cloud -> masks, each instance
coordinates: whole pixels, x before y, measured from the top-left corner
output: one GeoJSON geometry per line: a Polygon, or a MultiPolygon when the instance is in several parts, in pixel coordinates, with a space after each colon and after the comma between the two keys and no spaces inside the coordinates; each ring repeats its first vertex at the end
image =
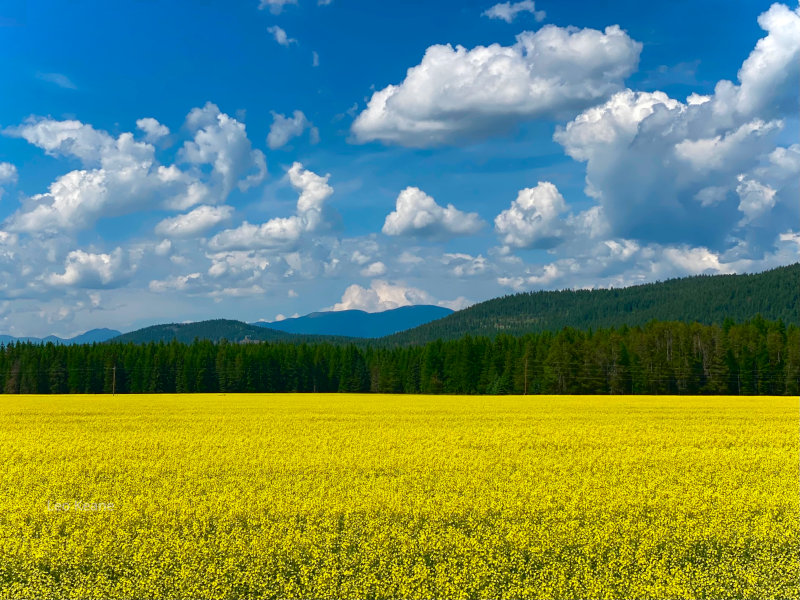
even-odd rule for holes
{"type": "Polygon", "coordinates": [[[517,43],[509,47],[494,44],[468,50],[461,46],[435,45],[428,48],[420,64],[409,69],[404,82],[377,90],[352,125],[353,141],[363,143],[377,140],[386,143],[420,147],[433,146],[498,134],[523,121],[535,119],[549,119],[571,114],[608,97],[621,88],[622,81],[637,68],[641,46],[617,26],[607,27],[604,32],[590,29],[562,28],[549,25],[535,32],[524,32],[517,36],[517,43]]]}
{"type": "Polygon", "coordinates": [[[503,244],[519,248],[549,248],[560,242],[565,237],[565,222],[559,217],[568,210],[562,195],[553,183],[540,181],[536,187],[520,190],[516,199],[512,203],[510,208],[503,211],[495,218],[495,229],[503,244]]]}
{"type": "Polygon", "coordinates": [[[186,162],[197,165],[209,164],[213,166],[212,179],[218,184],[220,199],[224,199],[236,185],[242,192],[262,182],[266,175],[266,162],[264,154],[259,150],[253,149],[247,135],[244,124],[222,112],[215,104],[209,102],[202,108],[194,108],[188,115],[186,121],[188,127],[194,134],[194,140],[185,142],[181,152],[181,158],[186,162]]]}
{"type": "Polygon", "coordinates": [[[740,200],[738,207],[739,211],[743,213],[744,217],[740,223],[742,225],[750,223],[774,207],[776,199],[776,190],[755,180],[749,179],[743,175],[738,176],[739,185],[735,188],[740,200]]]}
{"type": "Polygon", "coordinates": [[[309,132],[309,141],[313,144],[319,143],[319,131],[306,117],[302,111],[295,110],[292,117],[288,117],[272,111],[273,121],[267,139],[267,143],[270,149],[276,149],[285,145],[290,139],[300,136],[307,129],[309,132]]]}
{"type": "Polygon", "coordinates": [[[765,254],[786,222],[794,222],[800,215],[796,201],[798,177],[785,175],[793,169],[793,148],[776,148],[776,142],[788,119],[796,118],[797,63],[800,58],[800,11],[776,4],[759,17],[759,23],[767,32],[740,68],[738,85],[726,80],[717,83],[713,96],[692,95],[683,103],[660,92],[620,91],[603,104],[586,110],[556,132],[554,138],[572,158],[586,163],[586,193],[599,201],[613,237],[704,247],[719,251],[734,245],[756,257],[765,254]]]}
{"type": "Polygon", "coordinates": [[[212,264],[208,271],[209,276],[216,278],[233,276],[235,280],[243,280],[248,281],[265,273],[274,261],[262,251],[248,251],[227,251],[206,255],[212,260],[212,264]]]}
{"type": "MultiPolygon", "coordinates": [[[[179,151],[179,159],[190,168],[183,169],[175,165],[160,165],[155,156],[155,147],[147,141],[136,140],[131,132],[125,132],[116,137],[76,120],[59,121],[45,118],[30,118],[21,125],[4,130],[5,135],[22,138],[53,156],[79,159],[83,167],[59,176],[49,186],[47,192],[34,195],[24,200],[21,207],[5,221],[7,230],[42,235],[63,232],[73,232],[92,227],[98,219],[155,209],[185,210],[196,204],[223,203],[234,187],[245,190],[261,182],[266,175],[266,163],[262,151],[252,149],[243,124],[223,113],[210,102],[202,108],[193,109],[187,117],[187,127],[194,137],[179,151]],[[212,165],[210,171],[202,167],[207,164],[212,165]]],[[[146,118],[136,122],[149,139],[161,137],[168,130],[154,119],[146,118]]]]}
{"type": "Polygon", "coordinates": [[[155,118],[147,118],[137,119],[136,125],[141,131],[145,133],[145,141],[151,143],[155,143],[169,135],[170,131],[166,126],[158,122],[155,118]]]}
{"type": "Polygon", "coordinates": [[[800,174],[800,144],[794,144],[789,147],[777,147],[769,156],[770,162],[787,175],[791,176],[800,174]]]}
{"type": "Polygon", "coordinates": [[[312,66],[314,67],[318,67],[319,65],[319,55],[316,51],[312,51],[312,66]]]}
{"type": "Polygon", "coordinates": [[[261,10],[265,9],[269,9],[272,14],[280,14],[282,11],[284,6],[289,4],[296,5],[298,0],[260,0],[259,9],[261,10]]]}
{"type": "MultiPolygon", "coordinates": [[[[62,156],[74,157],[80,159],[84,165],[95,165],[104,160],[108,160],[116,154],[120,154],[124,149],[120,147],[122,139],[116,140],[105,132],[97,130],[90,125],[74,120],[57,121],[57,120],[31,117],[23,125],[7,128],[3,133],[13,137],[19,137],[44,150],[48,155],[57,157],[62,156]]],[[[137,148],[131,137],[126,139],[128,149],[137,148]]],[[[149,150],[145,144],[139,144],[138,149],[146,154],[149,150]]]]}
{"type": "Polygon", "coordinates": [[[160,242],[154,246],[153,251],[157,256],[168,256],[172,249],[172,243],[170,239],[165,239],[160,242]]]}
{"type": "Polygon", "coordinates": [[[392,236],[414,236],[432,238],[442,238],[460,235],[470,235],[480,230],[484,223],[479,217],[477,213],[467,213],[457,210],[452,204],[448,204],[446,208],[437,204],[433,198],[418,188],[414,187],[408,187],[398,194],[396,202],[396,209],[386,217],[382,230],[384,234],[392,236]]]}
{"type": "Polygon", "coordinates": [[[445,253],[442,258],[442,262],[450,268],[450,272],[457,277],[471,277],[484,274],[489,270],[490,266],[488,260],[481,255],[475,256],[462,253],[445,253]]]}
{"type": "Polygon", "coordinates": [[[113,286],[129,276],[130,270],[121,248],[116,248],[111,254],[97,253],[90,253],[80,250],[73,251],[68,254],[65,264],[65,270],[63,274],[52,274],[46,277],[45,281],[52,286],[63,287],[104,288],[113,286]]]}
{"type": "Polygon", "coordinates": [[[434,305],[452,307],[456,310],[466,307],[470,304],[466,299],[460,298],[450,301],[438,301],[425,291],[417,288],[406,286],[400,283],[390,283],[384,280],[377,279],[372,281],[368,289],[356,284],[350,285],[345,291],[340,302],[327,310],[339,311],[346,310],[362,310],[368,312],[378,312],[411,305],[434,305]]]}
{"type": "Polygon", "coordinates": [[[297,43],[297,40],[293,38],[289,38],[285,30],[280,27],[276,25],[277,26],[270,26],[267,30],[273,37],[276,42],[280,45],[286,47],[290,46],[293,43],[297,43]]]}
{"type": "Polygon", "coordinates": [[[300,194],[297,203],[296,215],[285,218],[274,218],[260,225],[253,225],[246,221],[236,228],[226,230],[216,235],[210,242],[210,247],[216,250],[270,248],[288,248],[297,243],[303,234],[318,231],[325,226],[325,202],[332,195],[334,190],[328,183],[329,175],[321,176],[303,168],[301,163],[295,162],[288,172],[289,181],[300,194]]]}
{"type": "Polygon", "coordinates": [[[192,273],[185,275],[175,275],[162,280],[152,280],[148,286],[150,291],[158,293],[177,291],[189,293],[201,293],[208,290],[208,286],[204,283],[203,278],[201,273],[192,273]]]}
{"type": "Polygon", "coordinates": [[[213,206],[203,205],[196,208],[189,213],[162,220],[155,228],[155,232],[160,235],[171,238],[184,237],[193,237],[208,230],[231,217],[234,208],[227,206],[213,206]]]}
{"type": "Polygon", "coordinates": [[[63,89],[76,90],[77,86],[65,75],[58,73],[37,73],[37,78],[41,80],[55,85],[63,89]]]}
{"type": "Polygon", "coordinates": [[[663,245],[655,243],[642,244],[634,240],[618,239],[595,240],[577,244],[578,247],[560,248],[556,251],[559,256],[550,263],[526,266],[521,273],[501,275],[496,281],[501,285],[518,291],[544,289],[584,289],[620,287],[690,275],[709,274],[724,274],[738,272],[753,272],[768,269],[791,261],[791,239],[780,241],[776,252],[757,261],[738,258],[714,251],[704,246],[676,245],[663,245]]]}
{"type": "Polygon", "coordinates": [[[98,218],[125,214],[159,205],[168,206],[177,198],[185,196],[191,178],[173,167],[167,168],[156,163],[153,145],[134,140],[132,133],[124,133],[116,138],[77,121],[56,121],[49,119],[29,119],[24,125],[6,130],[6,134],[22,138],[46,151],[49,155],[79,158],[86,168],[68,172],[51,183],[47,193],[35,195],[25,201],[22,207],[7,220],[6,225],[9,230],[27,232],[32,234],[65,231],[74,231],[91,227],[98,218]]]}
{"type": "Polygon", "coordinates": [[[509,2],[499,3],[486,10],[483,15],[493,19],[500,19],[510,23],[521,13],[532,13],[537,22],[542,21],[547,14],[543,11],[535,11],[535,3],[531,0],[523,0],[515,3],[509,2]]]}
{"type": "Polygon", "coordinates": [[[375,277],[384,275],[387,271],[387,267],[383,262],[377,261],[364,268],[360,272],[360,274],[365,277],[375,277]]]}
{"type": "Polygon", "coordinates": [[[800,74],[796,68],[800,55],[800,8],[793,10],[782,4],[775,3],[764,13],[759,16],[758,23],[769,35],[759,40],[755,48],[744,62],[738,74],[740,86],[736,87],[728,82],[720,82],[715,90],[720,106],[730,102],[738,113],[746,117],[757,114],[766,119],[797,112],[797,90],[800,83],[800,74]]]}
{"type": "Polygon", "coordinates": [[[18,177],[18,172],[16,166],[7,162],[0,162],[0,198],[2,198],[3,194],[2,186],[7,185],[13,185],[17,183],[18,177]]]}
{"type": "Polygon", "coordinates": [[[702,173],[723,169],[730,170],[732,164],[740,164],[743,160],[747,161],[751,155],[754,144],[759,144],[760,138],[766,141],[765,149],[770,149],[774,147],[770,134],[777,132],[783,126],[780,121],[765,122],[759,119],[745,123],[737,128],[709,138],[687,139],[678,142],[674,147],[675,155],[687,163],[696,171],[702,173]]]}

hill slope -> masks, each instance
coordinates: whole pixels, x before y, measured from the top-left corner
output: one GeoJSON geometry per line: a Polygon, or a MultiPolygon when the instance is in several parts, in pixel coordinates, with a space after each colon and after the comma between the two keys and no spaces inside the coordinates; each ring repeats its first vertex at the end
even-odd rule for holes
{"type": "Polygon", "coordinates": [[[240,321],[223,319],[217,319],[191,323],[155,325],[117,336],[110,341],[117,343],[126,343],[130,342],[138,344],[163,341],[168,342],[175,340],[187,344],[192,342],[196,339],[207,340],[217,342],[223,339],[233,342],[257,341],[303,343],[321,342],[344,343],[356,341],[350,338],[331,336],[307,335],[297,335],[261,326],[251,325],[240,321]]]}
{"type": "Polygon", "coordinates": [[[253,326],[239,321],[220,319],[192,323],[156,325],[120,335],[112,340],[113,342],[128,343],[126,342],[143,343],[163,341],[168,342],[174,340],[185,343],[190,343],[195,339],[204,339],[214,341],[225,339],[232,342],[239,342],[247,340],[260,341],[282,341],[294,336],[267,328],[253,326]]]}
{"type": "Polygon", "coordinates": [[[757,274],[698,276],[619,289],[548,291],[516,294],[483,302],[422,326],[381,339],[389,345],[423,343],[439,339],[455,339],[467,334],[490,336],[505,333],[514,335],[547,330],[559,330],[566,326],[582,329],[628,325],[640,325],[652,320],[711,323],[721,323],[727,318],[742,322],[760,313],[765,319],[800,324],[800,263],[757,274]]]}
{"type": "Polygon", "coordinates": [[[258,322],[253,325],[296,334],[352,336],[363,338],[378,338],[418,326],[431,321],[442,318],[452,313],[451,309],[429,305],[415,305],[402,307],[381,312],[373,313],[357,310],[318,312],[301,317],[288,319],[271,323],[258,322]]]}

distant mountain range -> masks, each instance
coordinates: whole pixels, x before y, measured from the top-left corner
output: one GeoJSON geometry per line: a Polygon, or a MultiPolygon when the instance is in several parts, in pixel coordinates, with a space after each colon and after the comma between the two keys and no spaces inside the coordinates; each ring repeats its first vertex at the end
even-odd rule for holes
{"type": "Polygon", "coordinates": [[[0,343],[7,344],[14,342],[48,343],[49,342],[66,345],[100,343],[107,341],[120,335],[120,331],[104,328],[93,329],[77,336],[70,338],[62,338],[52,335],[44,338],[26,337],[17,337],[6,335],[0,335],[0,343]]]}
{"type": "Polygon", "coordinates": [[[275,322],[258,322],[251,325],[295,334],[344,336],[364,338],[379,338],[422,325],[453,313],[452,309],[429,305],[415,305],[402,307],[381,312],[371,313],[359,310],[316,312],[302,317],[290,318],[275,322]]]}
{"type": "Polygon", "coordinates": [[[696,276],[616,289],[545,291],[523,293],[490,300],[467,308],[446,317],[382,339],[381,343],[392,345],[420,344],[441,339],[457,339],[467,335],[492,337],[500,333],[520,335],[530,332],[557,331],[567,327],[581,329],[643,325],[651,320],[693,322],[708,324],[722,324],[727,318],[739,323],[760,314],[764,319],[800,325],[800,263],[756,274],[696,276]]]}
{"type": "Polygon", "coordinates": [[[98,343],[107,341],[141,343],[175,340],[186,343],[199,339],[218,341],[224,339],[233,342],[293,342],[370,343],[389,346],[427,343],[439,339],[457,339],[467,335],[492,337],[500,333],[519,335],[531,332],[556,331],[568,326],[579,329],[641,325],[653,320],[722,324],[727,318],[739,323],[759,315],[768,320],[800,325],[800,263],[756,274],[697,276],[617,289],[546,291],[516,294],[487,301],[456,312],[437,306],[410,306],[377,313],[354,310],[316,313],[272,323],[261,322],[250,324],[239,321],[220,319],[193,323],[156,325],[125,334],[109,329],[95,329],[73,338],[18,338],[0,335],[0,343],[7,344],[16,341],[69,344],[98,343]]]}
{"type": "Polygon", "coordinates": [[[190,343],[197,339],[205,339],[213,341],[224,339],[233,342],[258,341],[286,341],[294,336],[286,333],[266,328],[258,327],[234,320],[218,319],[191,323],[176,323],[151,326],[121,335],[113,339],[114,342],[125,343],[143,343],[163,341],[168,342],[174,340],[185,343],[190,343]]]}
{"type": "Polygon", "coordinates": [[[216,342],[225,339],[232,342],[262,341],[323,342],[341,343],[360,339],[381,337],[440,318],[452,313],[451,309],[435,306],[420,305],[403,307],[379,313],[369,313],[359,310],[316,312],[305,316],[272,323],[262,322],[250,324],[235,320],[220,319],[189,323],[159,324],[123,334],[119,331],[108,329],[95,329],[73,338],[65,339],[54,336],[43,338],[19,338],[0,334],[0,343],[6,344],[19,341],[38,343],[54,342],[66,345],[88,343],[99,343],[111,340],[121,343],[143,343],[174,340],[188,344],[197,339],[204,339],[216,342]]]}
{"type": "Polygon", "coordinates": [[[293,318],[271,323],[261,322],[249,324],[238,321],[221,319],[191,323],[156,325],[118,336],[112,341],[124,343],[140,343],[175,340],[190,344],[195,338],[216,341],[223,339],[233,342],[267,341],[317,342],[326,341],[337,343],[351,341],[355,338],[379,338],[452,314],[452,309],[435,306],[420,305],[403,307],[378,313],[369,313],[358,310],[337,311],[312,313],[303,317],[293,318]]]}

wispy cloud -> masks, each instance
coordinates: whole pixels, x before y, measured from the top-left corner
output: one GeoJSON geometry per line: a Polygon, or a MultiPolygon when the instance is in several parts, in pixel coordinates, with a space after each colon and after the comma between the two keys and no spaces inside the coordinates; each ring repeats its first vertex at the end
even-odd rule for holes
{"type": "Polygon", "coordinates": [[[266,30],[273,36],[275,40],[279,45],[287,47],[293,43],[297,43],[296,39],[288,37],[288,36],[284,29],[276,25],[277,26],[271,26],[266,30]]]}
{"type": "Polygon", "coordinates": [[[523,0],[515,3],[508,2],[500,3],[493,6],[484,12],[483,15],[494,19],[501,19],[509,23],[513,22],[519,13],[532,13],[537,22],[541,22],[547,14],[543,11],[539,11],[535,10],[535,4],[533,0],[523,0]]]}
{"type": "Polygon", "coordinates": [[[269,9],[272,14],[280,14],[282,11],[284,6],[288,4],[297,4],[297,0],[261,0],[259,7],[260,10],[269,9]]]}
{"type": "Polygon", "coordinates": [[[40,80],[53,84],[63,89],[76,90],[77,86],[65,75],[60,73],[49,73],[37,72],[36,77],[40,80]]]}

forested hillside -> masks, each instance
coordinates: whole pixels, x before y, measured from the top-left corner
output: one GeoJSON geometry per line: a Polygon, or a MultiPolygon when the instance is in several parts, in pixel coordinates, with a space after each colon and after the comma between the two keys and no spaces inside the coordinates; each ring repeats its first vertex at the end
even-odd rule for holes
{"type": "Polygon", "coordinates": [[[6,393],[109,393],[116,386],[116,392],[383,392],[471,394],[539,393],[600,394],[646,393],[651,394],[798,394],[800,375],[800,328],[758,318],[742,324],[705,325],[674,322],[652,322],[642,327],[580,331],[572,328],[517,337],[500,335],[493,338],[467,336],[459,340],[401,347],[282,343],[239,344],[198,341],[188,345],[176,341],[141,345],[113,343],[77,346],[12,344],[0,351],[0,389],[6,393]]]}
{"type": "Polygon", "coordinates": [[[739,323],[758,315],[771,320],[782,320],[787,324],[800,324],[800,263],[757,274],[698,276],[617,289],[550,291],[522,293],[486,301],[416,328],[382,339],[389,345],[420,344],[440,339],[447,340],[457,339],[467,334],[493,337],[500,333],[519,335],[532,332],[557,331],[567,326],[580,329],[642,325],[652,320],[712,323],[721,324],[727,317],[739,323]]]}
{"type": "Polygon", "coordinates": [[[218,342],[224,340],[231,342],[254,342],[283,341],[290,342],[347,341],[346,339],[339,340],[331,336],[307,335],[296,335],[262,326],[251,325],[240,321],[223,319],[205,321],[189,323],[157,325],[141,329],[115,337],[112,341],[118,343],[130,343],[143,344],[155,342],[167,342],[176,341],[188,344],[197,339],[218,342]]]}

